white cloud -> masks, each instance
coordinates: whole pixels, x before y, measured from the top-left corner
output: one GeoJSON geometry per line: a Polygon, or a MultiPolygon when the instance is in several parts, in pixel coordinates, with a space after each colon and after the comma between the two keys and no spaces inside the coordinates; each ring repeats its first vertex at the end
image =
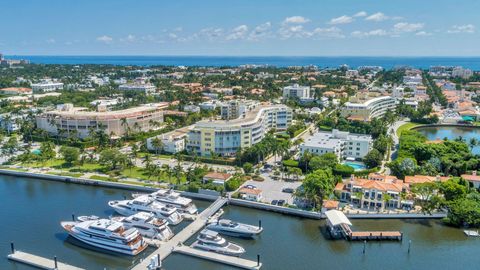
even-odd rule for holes
{"type": "Polygon", "coordinates": [[[282,22],[285,24],[302,24],[306,23],[310,21],[309,19],[302,16],[290,16],[292,17],[288,17],[282,22]]]}
{"type": "Polygon", "coordinates": [[[287,26],[281,27],[278,31],[279,37],[282,39],[286,39],[294,37],[297,38],[307,37],[311,36],[311,33],[310,33],[304,29],[302,25],[294,25],[292,26],[287,26]]]}
{"type": "Polygon", "coordinates": [[[106,43],[107,44],[112,42],[113,40],[113,38],[109,36],[103,35],[104,36],[97,37],[96,40],[100,42],[106,43]]]}
{"type": "Polygon", "coordinates": [[[57,43],[56,42],[56,40],[52,38],[49,39],[48,40],[47,38],[46,43],[51,44],[57,43]]]}
{"type": "Polygon", "coordinates": [[[351,33],[351,36],[358,38],[363,38],[375,36],[383,36],[387,35],[387,31],[386,31],[383,29],[377,29],[375,30],[368,31],[364,32],[360,31],[355,31],[351,33]]]}
{"type": "Polygon", "coordinates": [[[456,25],[452,26],[448,31],[447,29],[447,33],[474,33],[475,31],[475,26],[471,24],[468,24],[464,25],[456,25]]]}
{"type": "Polygon", "coordinates": [[[248,32],[248,26],[246,25],[240,25],[230,31],[226,38],[228,40],[234,40],[241,39],[245,38],[248,32]]]}
{"type": "Polygon", "coordinates": [[[208,27],[210,28],[205,28],[200,30],[199,33],[193,35],[192,38],[204,38],[210,41],[217,40],[224,36],[224,31],[222,28],[218,28],[208,27]]]}
{"type": "Polygon", "coordinates": [[[423,23],[413,23],[401,22],[394,25],[394,31],[398,33],[399,32],[414,32],[423,29],[424,25],[423,23]]]}
{"type": "Polygon", "coordinates": [[[425,31],[420,31],[414,34],[417,36],[430,36],[433,34],[425,31]]]}
{"type": "Polygon", "coordinates": [[[353,15],[353,17],[365,17],[369,14],[366,13],[368,12],[362,11],[359,12],[353,15]]]}
{"type": "Polygon", "coordinates": [[[365,20],[370,21],[374,21],[378,22],[383,21],[388,19],[389,17],[385,15],[385,14],[381,12],[377,12],[377,13],[371,15],[365,18],[365,20]]]}
{"type": "Polygon", "coordinates": [[[345,38],[345,35],[343,34],[341,29],[337,27],[331,27],[329,28],[317,28],[312,31],[312,36],[315,36],[329,38],[345,38]]]}
{"type": "Polygon", "coordinates": [[[248,39],[251,40],[258,40],[261,38],[267,37],[271,35],[271,28],[272,24],[270,22],[266,22],[257,26],[253,29],[249,35],[248,39]]]}
{"type": "Polygon", "coordinates": [[[331,19],[329,22],[329,24],[347,24],[353,22],[354,19],[352,17],[345,15],[339,17],[331,19]]]}

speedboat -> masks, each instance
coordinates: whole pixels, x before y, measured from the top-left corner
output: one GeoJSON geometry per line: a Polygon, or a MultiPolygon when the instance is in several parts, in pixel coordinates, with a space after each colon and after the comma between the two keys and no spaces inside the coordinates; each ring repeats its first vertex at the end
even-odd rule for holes
{"type": "MultiPolygon", "coordinates": [[[[174,206],[181,213],[192,215],[197,214],[198,210],[197,208],[191,199],[183,197],[177,192],[173,190],[159,189],[159,190],[148,195],[154,198],[159,202],[174,206]]],[[[141,196],[141,194],[131,194],[135,198],[141,196]]]]}
{"type": "Polygon", "coordinates": [[[468,230],[464,230],[465,235],[468,236],[474,237],[478,237],[480,236],[479,231],[468,230]]]}
{"type": "Polygon", "coordinates": [[[135,214],[139,212],[149,212],[155,214],[156,217],[167,220],[169,224],[176,225],[180,223],[183,219],[181,215],[177,211],[175,207],[169,206],[156,201],[155,199],[147,195],[143,195],[132,200],[108,201],[108,205],[121,215],[128,216],[135,214]]]}
{"type": "Polygon", "coordinates": [[[242,237],[249,238],[259,234],[263,231],[263,228],[256,226],[236,222],[226,219],[218,219],[215,221],[213,221],[207,224],[206,228],[210,230],[215,231],[219,233],[236,237],[242,237]]]}
{"type": "Polygon", "coordinates": [[[110,251],[132,256],[136,255],[145,250],[148,246],[140,234],[138,230],[134,228],[128,229],[125,228],[122,223],[113,221],[108,219],[99,219],[95,220],[88,220],[80,222],[70,221],[61,222],[61,226],[73,237],[84,243],[94,247],[110,251]]]}
{"type": "Polygon", "coordinates": [[[229,242],[223,237],[219,236],[218,232],[212,231],[207,229],[203,229],[199,234],[196,241],[192,244],[192,247],[205,250],[214,252],[226,255],[235,256],[239,256],[245,253],[245,249],[237,244],[229,242]]]}
{"type": "Polygon", "coordinates": [[[158,239],[164,241],[166,241],[173,237],[173,232],[168,226],[168,222],[163,219],[156,218],[154,214],[145,212],[140,212],[133,215],[126,217],[113,217],[112,220],[123,223],[126,228],[135,228],[139,231],[142,236],[154,239],[158,239]]]}

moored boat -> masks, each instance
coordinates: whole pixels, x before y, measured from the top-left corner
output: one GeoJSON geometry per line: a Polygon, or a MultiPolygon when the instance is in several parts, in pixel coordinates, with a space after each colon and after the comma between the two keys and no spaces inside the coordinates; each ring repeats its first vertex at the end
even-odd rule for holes
{"type": "MultiPolygon", "coordinates": [[[[159,190],[147,195],[154,198],[159,202],[174,206],[180,213],[185,214],[193,215],[197,214],[198,210],[197,208],[191,199],[183,197],[177,192],[173,190],[159,189],[159,190]]],[[[134,198],[138,197],[143,196],[143,194],[131,194],[134,198]]]]}
{"type": "Polygon", "coordinates": [[[221,234],[233,236],[237,237],[241,237],[250,238],[261,233],[263,230],[263,228],[259,226],[255,226],[247,224],[235,222],[227,219],[218,219],[207,224],[206,228],[210,230],[215,231],[221,234]]]}
{"type": "Polygon", "coordinates": [[[221,237],[218,233],[207,229],[203,229],[199,234],[196,241],[192,244],[192,247],[209,251],[212,251],[221,254],[233,256],[239,256],[245,253],[245,249],[239,245],[231,242],[228,242],[225,238],[221,237]]]}

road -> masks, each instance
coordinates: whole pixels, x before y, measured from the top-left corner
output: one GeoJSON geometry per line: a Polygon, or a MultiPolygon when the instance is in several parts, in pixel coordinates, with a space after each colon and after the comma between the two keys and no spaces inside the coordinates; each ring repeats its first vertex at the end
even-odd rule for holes
{"type": "Polygon", "coordinates": [[[397,131],[399,127],[409,122],[409,119],[403,119],[398,121],[397,121],[390,125],[388,129],[387,134],[391,135],[394,145],[394,150],[390,152],[390,155],[386,158],[388,159],[383,160],[381,166],[380,171],[383,172],[388,175],[391,173],[389,168],[385,166],[386,164],[387,163],[394,159],[395,159],[399,145],[399,138],[397,135],[397,131]]]}

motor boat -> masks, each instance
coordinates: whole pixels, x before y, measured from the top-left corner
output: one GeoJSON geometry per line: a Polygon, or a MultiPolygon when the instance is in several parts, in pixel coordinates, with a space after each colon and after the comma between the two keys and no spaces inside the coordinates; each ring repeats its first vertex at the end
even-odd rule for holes
{"type": "Polygon", "coordinates": [[[192,247],[205,250],[214,252],[226,255],[235,256],[239,256],[245,253],[245,249],[237,244],[229,242],[224,238],[220,236],[217,232],[206,229],[203,229],[199,234],[196,241],[192,244],[192,247]]]}
{"type": "MultiPolygon", "coordinates": [[[[159,202],[174,206],[180,213],[185,214],[193,215],[197,214],[198,210],[197,208],[191,199],[183,197],[177,192],[173,190],[159,189],[159,190],[148,195],[154,198],[159,202]]],[[[141,194],[133,194],[132,196],[135,198],[143,195],[141,194]]]]}
{"type": "Polygon", "coordinates": [[[259,234],[264,230],[259,226],[255,226],[236,222],[226,219],[218,219],[215,221],[209,222],[206,227],[206,228],[210,230],[215,231],[221,234],[228,235],[236,237],[242,237],[249,238],[259,234]]]}
{"type": "Polygon", "coordinates": [[[167,220],[170,225],[177,225],[184,219],[178,212],[176,208],[156,201],[155,199],[147,195],[143,195],[131,200],[109,201],[108,204],[111,207],[118,213],[125,216],[130,216],[139,212],[145,212],[154,213],[156,217],[167,220]]]}
{"type": "Polygon", "coordinates": [[[140,212],[133,215],[126,217],[113,217],[112,220],[123,223],[126,228],[135,228],[139,231],[142,236],[154,239],[158,239],[164,241],[166,241],[173,237],[173,231],[168,227],[168,223],[166,220],[157,218],[153,213],[140,212]]]}
{"type": "Polygon", "coordinates": [[[98,248],[114,252],[132,256],[136,255],[145,250],[148,246],[140,234],[138,230],[134,228],[126,229],[122,223],[106,219],[96,219],[77,222],[73,221],[67,221],[61,222],[61,226],[69,233],[69,235],[88,245],[98,248]]]}

